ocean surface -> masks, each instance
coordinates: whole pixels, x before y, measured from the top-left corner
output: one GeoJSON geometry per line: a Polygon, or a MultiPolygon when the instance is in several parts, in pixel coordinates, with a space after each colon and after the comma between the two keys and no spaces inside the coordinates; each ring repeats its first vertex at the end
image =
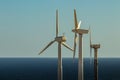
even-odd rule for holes
{"type": "MultiPolygon", "coordinates": [[[[57,80],[57,58],[0,58],[0,80],[57,80]]],[[[102,58],[98,59],[99,64],[98,68],[99,74],[99,80],[120,80],[120,58],[102,58]]],[[[78,62],[77,60],[79,59],[75,59],[74,63],[73,64],[72,58],[63,58],[63,80],[77,80],[77,78],[78,62]]],[[[89,58],[85,58],[84,61],[84,80],[94,80],[93,62],[93,59],[92,62],[91,66],[90,64],[90,60],[89,58]]]]}

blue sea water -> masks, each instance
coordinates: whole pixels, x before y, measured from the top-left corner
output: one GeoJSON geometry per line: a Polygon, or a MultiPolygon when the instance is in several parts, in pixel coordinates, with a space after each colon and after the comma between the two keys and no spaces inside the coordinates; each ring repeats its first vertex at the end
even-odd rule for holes
{"type": "MultiPolygon", "coordinates": [[[[57,58],[0,58],[0,80],[57,80],[57,58]]],[[[120,58],[102,58],[98,59],[99,63],[99,80],[120,80],[120,58]]],[[[77,74],[78,66],[77,64],[78,62],[76,58],[74,63],[73,64],[72,58],[63,58],[63,80],[77,80],[77,74]]],[[[84,80],[94,80],[93,63],[93,59],[91,66],[90,63],[89,58],[85,58],[84,61],[84,80]]]]}

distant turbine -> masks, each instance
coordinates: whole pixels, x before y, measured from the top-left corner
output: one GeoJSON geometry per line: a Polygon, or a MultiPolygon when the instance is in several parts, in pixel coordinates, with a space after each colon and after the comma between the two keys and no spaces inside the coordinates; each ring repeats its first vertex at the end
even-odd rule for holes
{"type": "Polygon", "coordinates": [[[88,30],[82,29],[78,29],[80,28],[81,20],[78,25],[77,20],[76,11],[74,8],[74,19],[75,25],[75,29],[74,29],[71,31],[75,33],[74,42],[74,50],[73,61],[75,57],[76,48],[77,40],[77,33],[79,36],[79,47],[78,60],[78,80],[83,80],[84,79],[83,76],[84,76],[83,73],[84,75],[83,70],[83,59],[82,55],[83,57],[82,52],[82,38],[83,34],[87,34],[88,32],[88,30]]]}
{"type": "MultiPolygon", "coordinates": [[[[98,80],[98,59],[97,56],[98,58],[97,53],[98,55],[97,51],[99,47],[100,49],[100,44],[92,44],[91,37],[91,31],[89,26],[90,41],[90,56],[92,59],[91,55],[92,57],[92,47],[94,50],[94,80],[98,80]]],[[[91,64],[91,59],[90,62],[91,64]]]]}
{"type": "Polygon", "coordinates": [[[55,42],[57,41],[58,43],[58,80],[63,80],[62,67],[62,63],[61,50],[61,44],[72,51],[74,50],[68,46],[65,42],[66,42],[66,38],[63,34],[63,36],[58,36],[58,31],[59,33],[58,26],[58,10],[56,10],[56,35],[55,39],[48,44],[39,54],[40,54],[44,51],[51,45],[55,42]]]}

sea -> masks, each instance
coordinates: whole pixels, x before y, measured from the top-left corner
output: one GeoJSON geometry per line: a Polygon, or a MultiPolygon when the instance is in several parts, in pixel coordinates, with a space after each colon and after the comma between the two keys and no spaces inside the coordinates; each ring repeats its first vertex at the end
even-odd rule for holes
{"type": "MultiPolygon", "coordinates": [[[[58,62],[57,64],[58,60],[57,58],[0,58],[0,80],[57,80],[57,74],[58,68],[57,70],[58,62]]],[[[120,58],[99,58],[98,61],[98,80],[120,80],[120,58]]],[[[73,63],[73,59],[71,58],[63,58],[63,80],[77,80],[78,78],[78,59],[76,58],[73,63]]],[[[94,65],[93,58],[91,64],[89,58],[84,58],[84,80],[94,80],[94,70],[93,63],[94,65]]]]}

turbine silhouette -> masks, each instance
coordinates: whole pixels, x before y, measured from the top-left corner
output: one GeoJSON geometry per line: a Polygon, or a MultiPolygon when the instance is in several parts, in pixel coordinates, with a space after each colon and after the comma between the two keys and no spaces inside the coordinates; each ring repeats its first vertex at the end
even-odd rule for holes
{"type": "Polygon", "coordinates": [[[75,25],[75,29],[74,29],[71,31],[75,33],[74,42],[74,49],[73,60],[75,57],[76,47],[77,39],[76,41],[77,37],[77,33],[79,36],[79,47],[78,60],[78,80],[83,80],[83,73],[84,75],[83,70],[83,59],[82,55],[83,57],[82,53],[83,55],[82,50],[82,38],[83,34],[87,34],[88,32],[88,30],[82,29],[78,29],[80,28],[81,20],[78,25],[77,20],[76,11],[74,8],[74,19],[75,25]]]}
{"type": "MultiPolygon", "coordinates": [[[[94,80],[98,80],[98,59],[97,56],[98,58],[97,53],[98,55],[97,51],[99,47],[100,49],[100,44],[92,44],[91,37],[91,30],[89,26],[90,41],[90,58],[93,58],[92,57],[92,47],[94,50],[94,80]]],[[[90,65],[91,63],[91,59],[90,60],[90,65]]]]}
{"type": "Polygon", "coordinates": [[[58,36],[59,29],[58,28],[58,10],[56,10],[56,36],[54,40],[52,41],[42,50],[41,51],[39,54],[40,54],[44,51],[55,42],[58,42],[58,80],[62,80],[63,79],[62,68],[62,62],[61,49],[61,45],[62,45],[72,51],[74,50],[68,46],[65,42],[66,42],[66,38],[63,34],[63,36],[58,36]]]}

